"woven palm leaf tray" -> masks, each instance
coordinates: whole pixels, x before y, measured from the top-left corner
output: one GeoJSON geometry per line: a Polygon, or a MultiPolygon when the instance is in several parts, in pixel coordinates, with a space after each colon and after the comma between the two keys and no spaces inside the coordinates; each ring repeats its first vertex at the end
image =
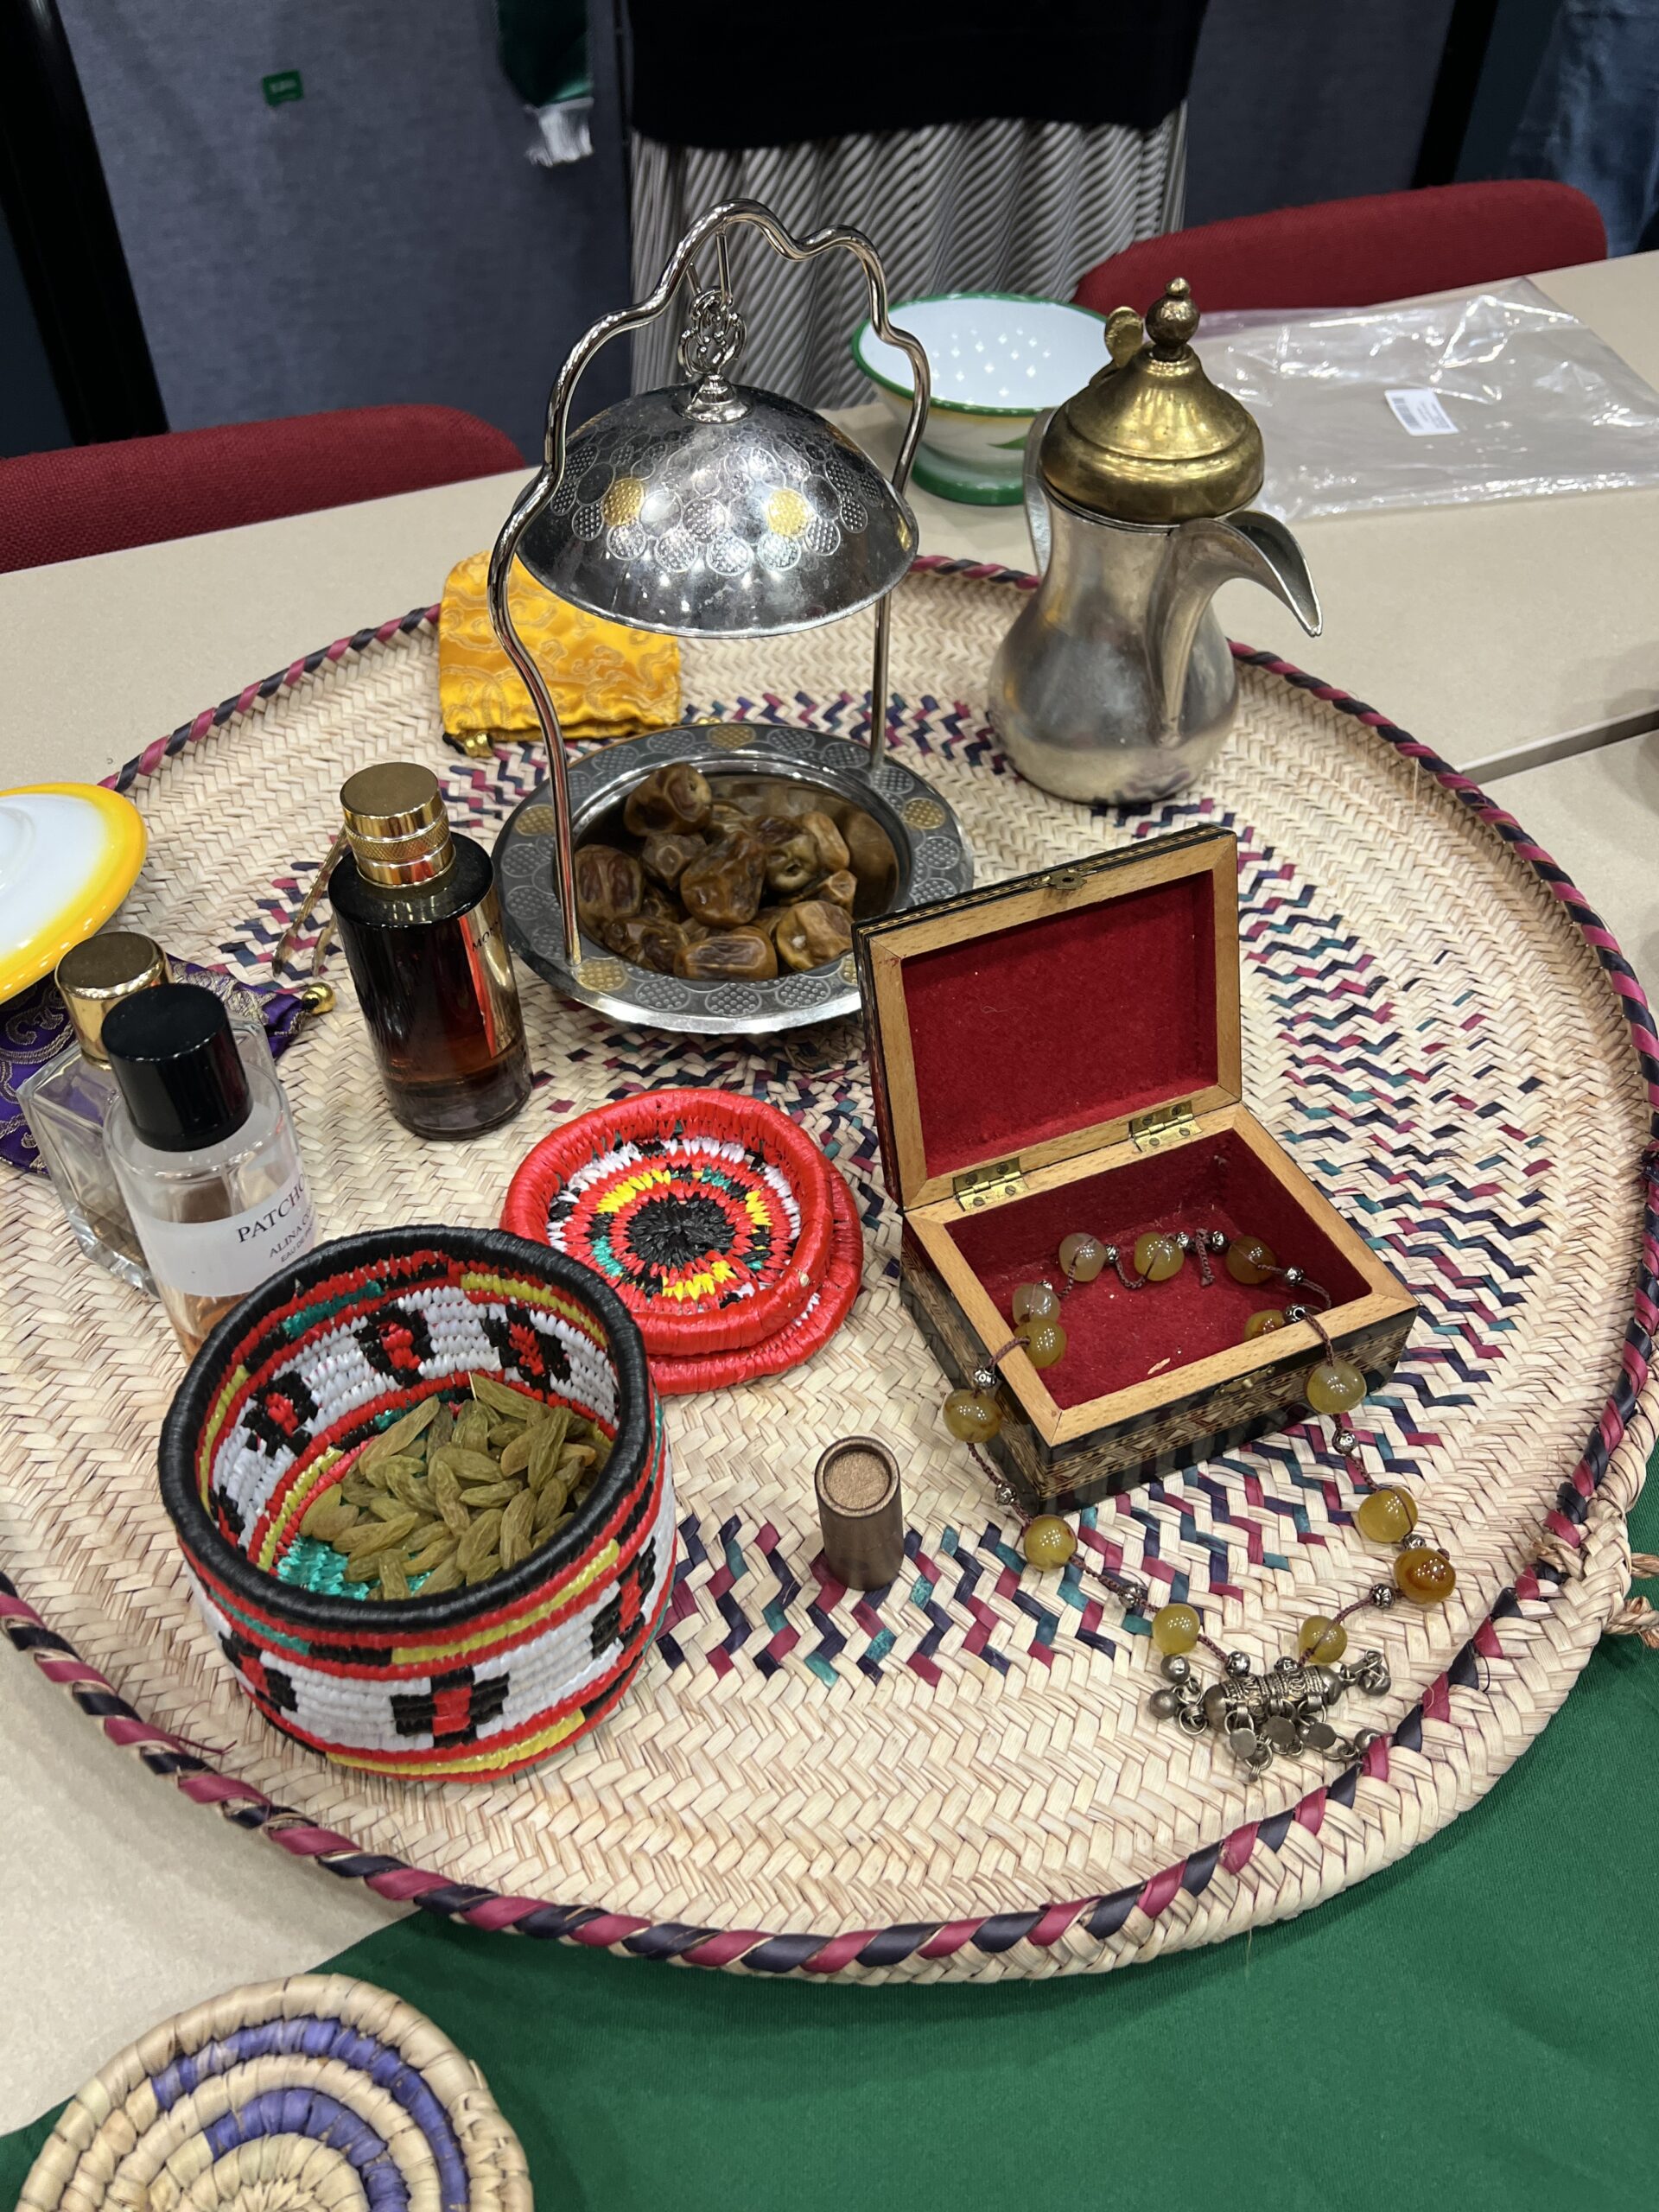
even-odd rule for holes
{"type": "MultiPolygon", "coordinates": [[[[338,1874],[475,1924],[708,1967],[863,1980],[1010,1977],[1103,1969],[1298,1912],[1402,1855],[1480,1796],[1564,1700],[1629,1581],[1624,1522],[1655,1433],[1647,1366],[1659,1250],[1643,1174],[1659,1065],[1642,993],[1605,929],[1507,814],[1383,717],[1265,656],[1242,652],[1240,720],[1207,788],[1136,812],[1095,814],[1019,782],[999,755],[980,704],[991,651],[1018,607],[1019,578],[935,562],[906,581],[896,610],[897,753],[957,809],[986,882],[1196,822],[1229,825],[1239,836],[1245,1093],[1253,1110],[1417,1295],[1423,1314],[1396,1374],[1363,1409],[1372,1465],[1405,1478],[1459,1569],[1451,1607],[1370,1617],[1395,1687],[1352,1718],[1382,1732],[1354,1769],[1280,1762],[1260,1778],[1146,1713],[1156,1679],[1147,1630],[1087,1579],[1021,1573],[1014,1524],[938,1418],[943,1383],[897,1294],[897,1219],[881,1183],[862,1042],[851,1025],[761,1044],[680,1039],[619,1027],[523,979],[537,1090],[516,1123],[467,1145],[422,1146],[385,1110],[349,988],[283,1060],[325,1234],[419,1219],[493,1224],[516,1162],[573,1113],[648,1087],[708,1084],[764,1097],[798,1117],[848,1176],[867,1231],[863,1288],[839,1334],[795,1371],[667,1406],[681,1517],[676,1580],[660,1640],[617,1713],[568,1753],[511,1781],[422,1788],[333,1768],[264,1726],[196,1618],[156,1489],[154,1446],[180,1365],[162,1313],[77,1260],[48,1188],[12,1179],[0,1219],[0,1611],[16,1643],[165,1783],[338,1874]],[[908,1563],[886,1592],[848,1593],[821,1560],[810,1476],[826,1444],[852,1432],[881,1437],[904,1471],[908,1563]]],[[[118,779],[147,815],[150,859],[127,912],[172,949],[259,973],[326,849],[344,776],[381,757],[423,759],[442,773],[454,819],[485,841],[540,777],[527,742],[467,763],[442,747],[430,609],[321,651],[156,744],[118,779]]],[[[1088,1511],[1084,1553],[1203,1607],[1211,1633],[1267,1666],[1310,1611],[1335,1611],[1376,1579],[1342,1467],[1311,1429],[1275,1437],[1088,1511]]],[[[868,626],[851,621],[801,637],[685,649],[690,713],[857,729],[868,626]]]]}

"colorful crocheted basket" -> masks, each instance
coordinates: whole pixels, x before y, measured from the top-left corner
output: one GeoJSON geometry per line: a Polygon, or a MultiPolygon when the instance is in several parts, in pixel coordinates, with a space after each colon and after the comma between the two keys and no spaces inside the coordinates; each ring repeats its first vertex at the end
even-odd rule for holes
{"type": "Polygon", "coordinates": [[[681,1358],[739,1351],[769,1340],[804,1313],[830,1270],[834,1232],[833,1172],[819,1147],[785,1115],[760,1101],[723,1091],[681,1089],[644,1094],[588,1112],[543,1139],[521,1163],[505,1200],[502,1226],[594,1268],[637,1319],[648,1353],[681,1358]]]}
{"type": "Polygon", "coordinates": [[[308,1975],[233,1990],[159,2025],[110,2062],[65,2108],[25,2180],[18,2202],[21,2212],[531,2212],[533,2201],[524,2152],[479,2071],[428,2019],[385,1990],[342,1976],[308,1975]]]}
{"type": "Polygon", "coordinates": [[[508,1774],[545,1757],[592,1727],[622,1697],[656,1631],[673,1578],[677,1516],[665,1438],[637,1326],[594,1274],[562,1255],[498,1231],[424,1226],[367,1233],[330,1243],[240,1303],[202,1345],[173,1402],[160,1439],[161,1486],[208,1628],[262,1714],[288,1734],[343,1764],[403,1777],[445,1780],[508,1774]],[[370,1603],[351,1586],[315,1587],[299,1522],[373,1436],[431,1395],[461,1402],[474,1370],[594,1421],[613,1441],[607,1463],[573,1518],[533,1554],[483,1583],[432,1597],[370,1603]]]}

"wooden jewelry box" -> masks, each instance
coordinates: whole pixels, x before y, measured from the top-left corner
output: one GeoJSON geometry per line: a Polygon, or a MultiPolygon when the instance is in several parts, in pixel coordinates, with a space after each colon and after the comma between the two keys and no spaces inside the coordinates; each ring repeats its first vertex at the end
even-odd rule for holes
{"type": "MultiPolygon", "coordinates": [[[[1320,1319],[1333,1346],[1376,1387],[1394,1369],[1416,1313],[1413,1299],[1255,1118],[1242,1098],[1236,839],[1225,831],[1198,828],[857,925],[855,937],[887,1182],[903,1211],[901,1291],[950,1382],[963,1386],[1014,1334],[1013,1292],[1042,1278],[1063,1287],[1057,1248],[1068,1233],[1083,1230],[1129,1255],[1142,1232],[1217,1230],[1259,1237],[1332,1297],[1320,1319]]],[[[1192,1253],[1172,1279],[1129,1290],[1110,1267],[1064,1297],[1065,1357],[1039,1372],[1021,1348],[1001,1361],[1002,1427],[986,1446],[1029,1510],[1076,1506],[1191,1465],[1306,1416],[1304,1378],[1324,1349],[1311,1321],[1243,1338],[1252,1313],[1294,1302],[1299,1293],[1273,1278],[1253,1287],[1236,1281],[1217,1253],[1205,1286],[1192,1253]]]]}

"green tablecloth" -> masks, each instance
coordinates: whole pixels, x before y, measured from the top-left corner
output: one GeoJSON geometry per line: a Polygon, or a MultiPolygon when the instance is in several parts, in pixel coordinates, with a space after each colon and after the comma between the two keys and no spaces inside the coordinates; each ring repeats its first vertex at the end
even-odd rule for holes
{"type": "MultiPolygon", "coordinates": [[[[1450,2212],[1633,2212],[1659,2198],[1659,2038],[1653,1884],[1659,1857],[1659,1656],[1632,1642],[1603,1642],[1567,1706],[1522,1761],[1474,1809],[1398,1866],[1300,1920],[1111,1975],[988,1986],[868,1989],[779,1983],[639,1963],[414,1919],[378,1934],[329,1963],[391,1988],[433,2018],[480,2063],[525,2146],[541,2211],[867,2212],[872,2206],[1004,2209],[1032,2199],[1154,2212],[1405,2212],[1444,2204],[1450,2212]]],[[[50,2116],[0,2141],[0,2204],[12,2201],[50,2116]]],[[[1633,1520],[1637,1547],[1659,1551],[1659,1489],[1649,1487],[1633,1520]]]]}

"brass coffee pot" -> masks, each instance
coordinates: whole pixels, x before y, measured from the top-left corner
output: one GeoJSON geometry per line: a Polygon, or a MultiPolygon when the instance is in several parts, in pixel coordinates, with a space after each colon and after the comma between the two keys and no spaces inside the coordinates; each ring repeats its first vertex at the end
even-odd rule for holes
{"type": "Polygon", "coordinates": [[[1157,799],[1184,789],[1207,768],[1228,734],[1237,702],[1234,662],[1211,604],[1217,588],[1230,578],[1249,577],[1272,592],[1313,636],[1322,621],[1302,551],[1284,524],[1245,505],[1262,486],[1264,463],[1260,428],[1240,402],[1212,383],[1191,345],[1200,319],[1185,280],[1175,278],[1142,320],[1129,308],[1116,308],[1105,325],[1109,362],[1071,400],[1033,422],[1026,452],[1026,506],[1041,582],[1005,637],[992,665],[989,716],[1014,766],[1039,786],[1071,799],[1123,803],[1157,799]]]}

